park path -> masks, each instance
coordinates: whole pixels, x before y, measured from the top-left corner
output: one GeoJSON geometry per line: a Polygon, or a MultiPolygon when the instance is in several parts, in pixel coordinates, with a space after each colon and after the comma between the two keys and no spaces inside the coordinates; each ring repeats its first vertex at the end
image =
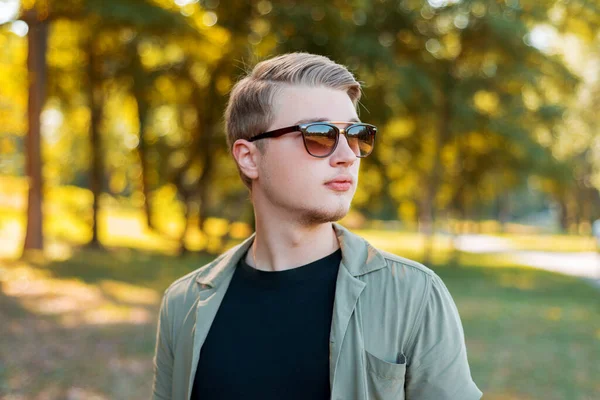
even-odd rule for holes
{"type": "Polygon", "coordinates": [[[515,249],[510,240],[486,235],[462,235],[457,238],[456,245],[459,250],[472,253],[503,253],[511,257],[513,261],[519,264],[582,278],[600,289],[600,254],[595,252],[556,252],[534,251],[524,251],[515,249]]]}

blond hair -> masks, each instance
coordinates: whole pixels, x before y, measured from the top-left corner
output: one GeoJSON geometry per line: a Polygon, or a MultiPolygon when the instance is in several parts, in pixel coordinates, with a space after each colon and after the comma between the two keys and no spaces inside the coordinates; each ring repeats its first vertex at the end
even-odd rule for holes
{"type": "MultiPolygon", "coordinates": [[[[361,96],[361,86],[350,71],[344,66],[336,63],[324,56],[300,52],[295,52],[281,55],[258,63],[253,70],[235,84],[231,92],[225,114],[225,128],[228,148],[231,154],[234,143],[239,139],[249,139],[267,130],[274,118],[273,111],[273,100],[276,94],[284,87],[288,85],[299,85],[313,87],[325,87],[345,91],[356,108],[361,96]]],[[[243,182],[247,188],[251,190],[251,179],[244,175],[238,167],[238,171],[243,182]]],[[[264,152],[267,140],[255,141],[259,151],[264,152]]]]}

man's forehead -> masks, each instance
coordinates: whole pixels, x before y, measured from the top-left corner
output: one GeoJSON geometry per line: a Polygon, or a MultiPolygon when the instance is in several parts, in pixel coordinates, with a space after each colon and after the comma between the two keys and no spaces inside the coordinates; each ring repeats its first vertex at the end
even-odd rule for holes
{"type": "Polygon", "coordinates": [[[342,90],[323,87],[291,86],[285,86],[275,97],[273,107],[276,115],[276,119],[290,125],[294,125],[311,122],[336,121],[359,122],[355,107],[347,93],[342,90]]]}

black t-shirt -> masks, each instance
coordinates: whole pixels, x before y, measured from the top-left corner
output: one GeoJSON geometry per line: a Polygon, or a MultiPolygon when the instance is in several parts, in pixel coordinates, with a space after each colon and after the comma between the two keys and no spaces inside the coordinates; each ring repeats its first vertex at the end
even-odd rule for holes
{"type": "Polygon", "coordinates": [[[238,265],[201,350],[191,398],[204,400],[255,399],[317,400],[330,398],[329,371],[329,339],[337,274],[342,255],[340,249],[319,260],[303,266],[283,271],[261,271],[250,266],[242,259],[238,265]]]}

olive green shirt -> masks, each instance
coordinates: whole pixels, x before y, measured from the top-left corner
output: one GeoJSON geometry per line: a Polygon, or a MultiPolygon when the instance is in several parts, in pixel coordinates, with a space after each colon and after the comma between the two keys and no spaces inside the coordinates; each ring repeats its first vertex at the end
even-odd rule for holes
{"type": "MultiPolygon", "coordinates": [[[[330,362],[329,375],[332,400],[393,399],[424,400],[480,400],[482,393],[471,378],[461,321],[455,304],[445,285],[435,273],[419,263],[376,249],[365,240],[337,223],[332,223],[342,251],[342,260],[338,271],[330,339],[330,362]]],[[[154,365],[153,399],[189,400],[202,346],[238,263],[254,241],[254,234],[242,243],[225,252],[210,263],[175,281],[164,293],[159,313],[154,365]]],[[[239,371],[250,375],[253,371],[239,371]]]]}

